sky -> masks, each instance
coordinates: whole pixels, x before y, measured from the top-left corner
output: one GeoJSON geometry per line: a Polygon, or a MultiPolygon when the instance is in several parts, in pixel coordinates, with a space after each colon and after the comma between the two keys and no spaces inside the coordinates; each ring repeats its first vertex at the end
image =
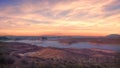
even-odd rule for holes
{"type": "Polygon", "coordinates": [[[1,36],[6,35],[25,36],[39,36],[43,35],[68,36],[103,36],[111,34],[120,34],[120,0],[0,0],[0,34],[1,36]]]}

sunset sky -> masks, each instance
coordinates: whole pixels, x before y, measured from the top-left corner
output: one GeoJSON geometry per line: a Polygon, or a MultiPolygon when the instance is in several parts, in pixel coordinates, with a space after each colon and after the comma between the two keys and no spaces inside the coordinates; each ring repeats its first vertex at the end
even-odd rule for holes
{"type": "Polygon", "coordinates": [[[62,36],[66,35],[70,35],[91,36],[102,36],[110,34],[120,34],[120,0],[0,0],[0,35],[14,35],[19,36],[17,35],[24,36],[31,36],[50,35],[62,35],[62,36]]]}

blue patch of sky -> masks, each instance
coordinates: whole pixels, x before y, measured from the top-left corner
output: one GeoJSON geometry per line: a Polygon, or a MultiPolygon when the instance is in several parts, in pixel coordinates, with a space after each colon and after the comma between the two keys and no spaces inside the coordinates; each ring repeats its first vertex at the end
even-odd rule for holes
{"type": "Polygon", "coordinates": [[[120,4],[117,5],[109,6],[104,9],[107,11],[109,11],[120,10],[120,4]]]}
{"type": "Polygon", "coordinates": [[[114,2],[109,5],[105,6],[105,11],[109,11],[120,10],[120,0],[114,0],[116,1],[112,1],[114,2]]]}
{"type": "Polygon", "coordinates": [[[13,6],[19,5],[22,1],[23,0],[0,0],[0,7],[8,6],[12,5],[13,6]]]}

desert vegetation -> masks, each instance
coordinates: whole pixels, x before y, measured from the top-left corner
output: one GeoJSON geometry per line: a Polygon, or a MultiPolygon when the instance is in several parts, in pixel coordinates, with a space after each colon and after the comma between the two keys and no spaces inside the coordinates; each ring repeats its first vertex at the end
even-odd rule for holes
{"type": "Polygon", "coordinates": [[[64,49],[48,47],[49,48],[40,47],[28,44],[18,43],[6,43],[0,42],[0,68],[119,68],[119,53],[111,51],[102,51],[98,49],[67,49],[69,48],[64,49]]]}

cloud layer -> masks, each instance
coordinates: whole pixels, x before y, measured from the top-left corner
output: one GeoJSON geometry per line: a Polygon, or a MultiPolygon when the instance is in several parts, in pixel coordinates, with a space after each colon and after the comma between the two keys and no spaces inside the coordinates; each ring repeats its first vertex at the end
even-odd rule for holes
{"type": "Polygon", "coordinates": [[[5,35],[3,34],[10,35],[105,35],[115,33],[120,34],[120,1],[118,0],[10,0],[0,0],[0,31],[1,35],[5,35]],[[14,34],[13,32],[14,29],[14,34]]]}

